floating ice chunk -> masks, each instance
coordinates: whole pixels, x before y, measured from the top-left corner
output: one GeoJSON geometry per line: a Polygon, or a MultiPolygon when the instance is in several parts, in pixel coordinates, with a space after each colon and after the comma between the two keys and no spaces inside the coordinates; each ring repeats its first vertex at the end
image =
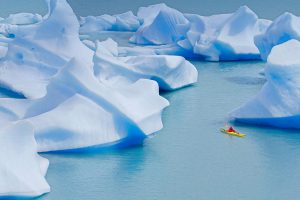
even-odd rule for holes
{"type": "Polygon", "coordinates": [[[212,61],[227,60],[241,60],[260,59],[259,51],[258,50],[254,43],[254,37],[259,34],[265,31],[265,30],[271,22],[267,20],[260,20],[255,13],[246,6],[243,6],[234,13],[230,15],[218,15],[207,17],[202,17],[193,23],[199,24],[205,27],[198,30],[192,29],[187,35],[188,40],[189,40],[194,53],[204,57],[204,59],[212,61]],[[199,31],[199,38],[197,38],[197,31],[199,31]]]}
{"type": "Polygon", "coordinates": [[[16,14],[10,14],[7,18],[0,20],[0,25],[1,23],[6,24],[19,25],[23,25],[34,24],[42,21],[43,20],[42,16],[38,14],[26,13],[18,13],[16,14]]]}
{"type": "Polygon", "coordinates": [[[101,83],[96,79],[92,70],[76,60],[73,60],[65,67],[53,78],[48,86],[47,95],[40,99],[34,100],[12,100],[4,99],[0,100],[0,113],[1,119],[6,121],[25,120],[32,123],[34,128],[39,152],[72,149],[88,147],[96,145],[106,145],[115,142],[124,141],[128,143],[137,143],[142,141],[146,136],[155,132],[162,128],[161,115],[162,110],[168,105],[168,101],[159,96],[158,85],[154,81],[142,79],[132,84],[128,84],[118,88],[114,88],[108,85],[101,83]]]}
{"type": "Polygon", "coordinates": [[[2,85],[16,92],[24,94],[27,98],[36,98],[44,96],[46,92],[46,87],[50,78],[54,76],[60,68],[64,66],[72,57],[76,57],[86,63],[87,66],[91,66],[92,60],[93,52],[89,49],[80,41],[78,32],[79,28],[79,24],[75,15],[70,7],[65,0],[51,0],[49,3],[49,12],[44,21],[37,24],[26,26],[18,26],[13,33],[16,37],[12,41],[8,43],[8,48],[6,56],[0,64],[0,68],[1,72],[0,77],[0,81],[2,85]]]}
{"type": "Polygon", "coordinates": [[[94,66],[95,74],[101,82],[109,83],[115,85],[122,85],[126,83],[132,83],[140,79],[149,79],[157,81],[161,89],[168,90],[178,89],[196,82],[197,80],[198,73],[196,69],[190,62],[179,56],[159,55],[145,55],[121,57],[118,57],[118,48],[117,43],[109,39],[109,40],[99,43],[94,59],[94,66]]]}
{"type": "Polygon", "coordinates": [[[20,196],[25,197],[32,197],[41,195],[50,191],[50,188],[44,177],[45,177],[49,163],[47,159],[40,157],[37,153],[37,145],[35,139],[34,140],[33,127],[29,123],[23,122],[16,123],[11,123],[7,124],[1,128],[0,133],[0,197],[20,196]]]}
{"type": "Polygon", "coordinates": [[[259,35],[255,37],[255,43],[259,50],[262,58],[263,60],[267,60],[267,58],[273,47],[279,44],[281,44],[291,39],[293,39],[300,40],[300,18],[290,13],[286,12],[274,20],[272,24],[270,25],[266,31],[259,35]]]}
{"type": "Polygon", "coordinates": [[[189,21],[185,18],[183,14],[178,11],[163,4],[157,4],[147,7],[141,7],[138,12],[138,17],[143,23],[132,38],[130,38],[131,43],[142,44],[147,44],[145,45],[153,44],[157,45],[168,44],[176,42],[184,37],[185,32],[189,29],[189,21]]]}
{"type": "Polygon", "coordinates": [[[274,47],[271,51],[265,71],[265,75],[267,82],[257,96],[242,106],[231,113],[232,118],[237,121],[261,125],[267,125],[284,128],[300,128],[300,75],[300,42],[294,39],[280,45],[274,47]]]}
{"type": "MultiPolygon", "coordinates": [[[[159,4],[139,9],[138,17],[143,23],[136,33],[129,39],[133,43],[147,45],[158,45],[173,44],[173,49],[169,52],[176,52],[187,57],[199,57],[209,61],[230,60],[239,60],[260,59],[260,54],[254,42],[254,37],[264,32],[271,22],[268,20],[258,19],[257,15],[246,6],[240,7],[235,13],[229,14],[224,14],[208,16],[201,16],[193,14],[183,14],[176,10],[168,7],[164,4],[159,4]],[[177,51],[180,47],[184,50],[177,51]]],[[[162,48],[158,53],[169,53],[162,48]]]]}
{"type": "Polygon", "coordinates": [[[81,17],[80,20],[81,27],[80,28],[80,34],[97,34],[98,32],[105,31],[135,31],[139,28],[140,24],[140,23],[138,19],[132,12],[133,11],[129,11],[124,13],[112,16],[107,14],[99,16],[93,16],[81,17]]]}
{"type": "Polygon", "coordinates": [[[112,16],[106,14],[104,15],[94,17],[96,16],[94,16],[80,17],[80,34],[88,34],[92,33],[97,32],[108,30],[112,30],[113,24],[117,23],[116,22],[116,18],[112,16]]]}
{"type": "Polygon", "coordinates": [[[87,147],[95,145],[103,145],[124,140],[128,142],[138,142],[148,135],[157,131],[162,128],[161,115],[162,109],[168,105],[167,101],[159,96],[157,85],[152,81],[142,80],[132,85],[124,86],[118,90],[102,84],[95,79],[93,72],[75,61],[72,61],[69,65],[65,67],[58,77],[52,80],[48,88],[48,93],[44,98],[39,100],[26,111],[25,118],[30,117],[29,121],[34,124],[36,132],[36,136],[39,147],[39,151],[51,151],[87,147]],[[82,125],[77,126],[78,122],[82,125]]]}

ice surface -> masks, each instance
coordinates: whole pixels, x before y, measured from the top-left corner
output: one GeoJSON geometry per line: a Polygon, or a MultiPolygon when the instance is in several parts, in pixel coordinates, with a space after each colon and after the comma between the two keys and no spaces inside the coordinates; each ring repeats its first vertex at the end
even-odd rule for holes
{"type": "Polygon", "coordinates": [[[300,40],[300,18],[290,13],[286,12],[274,20],[272,23],[265,32],[255,37],[255,43],[259,50],[262,58],[263,60],[267,60],[267,58],[273,47],[279,44],[281,44],[291,39],[293,39],[300,40]]]}
{"type": "Polygon", "coordinates": [[[158,4],[147,7],[141,7],[138,12],[138,17],[143,23],[132,38],[130,40],[131,42],[139,44],[153,44],[157,45],[168,44],[176,42],[182,38],[189,27],[189,21],[185,18],[183,14],[178,11],[163,4],[158,4]]]}
{"type": "Polygon", "coordinates": [[[48,160],[39,156],[37,153],[37,145],[33,133],[34,131],[32,126],[26,122],[18,122],[16,123],[9,123],[1,127],[0,132],[0,197],[16,196],[29,197],[38,196],[50,191],[50,188],[45,179],[46,172],[49,164],[48,160]]]}
{"type": "Polygon", "coordinates": [[[294,39],[280,45],[274,47],[271,51],[265,71],[265,75],[267,82],[257,96],[242,106],[231,113],[231,117],[235,120],[247,123],[251,123],[261,125],[267,125],[284,128],[300,128],[300,80],[299,76],[300,70],[300,42],[294,39]]]}
{"type": "Polygon", "coordinates": [[[82,63],[74,59],[55,76],[48,85],[47,95],[41,99],[33,100],[23,99],[25,100],[5,99],[0,100],[1,110],[0,114],[2,121],[6,121],[25,120],[33,124],[38,145],[38,151],[49,151],[73,149],[99,145],[104,145],[124,140],[129,143],[139,143],[148,135],[154,133],[162,128],[161,115],[162,110],[168,105],[168,101],[159,96],[158,86],[155,81],[142,79],[136,82],[116,88],[100,82],[95,77],[92,69],[87,67],[82,63]]]}
{"type": "Polygon", "coordinates": [[[187,39],[179,42],[179,45],[187,49],[191,49],[193,53],[202,56],[206,60],[212,61],[227,60],[249,60],[253,59],[255,60],[260,59],[259,51],[258,50],[254,43],[254,37],[262,32],[264,32],[270,23],[271,21],[259,19],[255,13],[247,7],[243,6],[238,9],[235,13],[209,16],[208,17],[195,15],[185,15],[191,21],[191,27],[187,34],[187,39]]]}
{"type": "Polygon", "coordinates": [[[10,14],[7,18],[3,19],[0,18],[0,24],[4,24],[19,25],[25,25],[37,23],[42,21],[42,16],[38,14],[26,13],[19,13],[15,14],[10,14]]]}
{"type": "Polygon", "coordinates": [[[0,98],[0,178],[7,181],[0,181],[0,196],[37,196],[49,191],[49,187],[44,178],[48,167],[48,161],[38,156],[36,152],[43,152],[107,146],[119,144],[133,144],[140,143],[148,136],[163,128],[161,116],[163,109],[169,105],[168,101],[159,95],[159,89],[170,90],[181,88],[197,82],[198,71],[186,58],[194,57],[210,61],[231,60],[244,60],[266,58],[271,50],[265,74],[267,83],[257,97],[236,110],[231,115],[233,119],[250,123],[263,124],[289,128],[300,128],[299,81],[297,75],[300,71],[300,42],[291,39],[298,39],[299,19],[288,12],[272,22],[260,18],[245,5],[233,13],[208,16],[202,16],[194,14],[184,14],[163,4],[158,4],[140,8],[136,17],[131,11],[116,15],[108,15],[81,17],[79,21],[66,0],[47,0],[49,9],[47,15],[43,17],[37,14],[23,13],[11,15],[7,19],[0,18],[0,85],[23,95],[28,99],[0,98]],[[117,41],[111,39],[103,40],[110,37],[117,41]]]}
{"type": "Polygon", "coordinates": [[[14,27],[14,30],[9,30],[15,37],[10,43],[9,41],[7,53],[0,65],[0,81],[2,85],[16,92],[24,94],[28,98],[38,98],[44,96],[46,92],[46,87],[50,78],[54,76],[60,68],[64,66],[71,58],[75,57],[85,62],[87,66],[91,65],[92,61],[93,52],[89,49],[80,41],[78,32],[79,28],[79,24],[75,15],[70,7],[65,0],[60,1],[56,0],[49,1],[49,12],[45,20],[40,23],[26,26],[20,26],[14,27]]]}
{"type": "Polygon", "coordinates": [[[254,42],[254,37],[264,32],[271,22],[269,20],[259,19],[255,13],[246,6],[242,6],[235,12],[231,14],[224,14],[208,16],[202,16],[194,14],[183,14],[176,10],[169,7],[164,4],[159,4],[146,7],[141,7],[138,13],[138,17],[142,22],[141,26],[130,40],[133,43],[145,45],[160,45],[173,44],[173,50],[165,51],[163,47],[156,51],[157,54],[167,54],[169,52],[187,57],[197,57],[202,59],[211,61],[228,60],[260,60],[260,54],[254,42]],[[187,51],[179,51],[178,48],[181,48],[187,51]]]}
{"type": "Polygon", "coordinates": [[[97,34],[98,32],[105,31],[135,31],[139,28],[140,24],[140,22],[136,16],[131,12],[133,11],[129,11],[124,13],[112,16],[107,14],[99,16],[93,16],[81,17],[80,20],[80,34],[97,34]]]}
{"type": "Polygon", "coordinates": [[[161,89],[166,90],[171,90],[180,88],[196,82],[197,80],[198,73],[196,69],[190,62],[179,56],[159,55],[141,55],[135,56],[119,57],[118,46],[113,40],[109,39],[103,42],[98,42],[96,54],[94,58],[94,68],[95,74],[101,82],[104,82],[116,86],[128,83],[133,83],[140,79],[151,79],[157,81],[161,89]]]}

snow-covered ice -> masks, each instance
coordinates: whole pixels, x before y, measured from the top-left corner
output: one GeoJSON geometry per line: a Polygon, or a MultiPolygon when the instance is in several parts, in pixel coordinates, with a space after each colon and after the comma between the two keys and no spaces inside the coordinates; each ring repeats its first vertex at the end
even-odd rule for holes
{"type": "Polygon", "coordinates": [[[101,81],[116,86],[135,82],[140,79],[149,79],[154,80],[158,83],[160,88],[164,90],[173,90],[195,83],[197,80],[198,73],[195,67],[190,62],[179,56],[161,55],[143,55],[135,56],[119,57],[118,44],[109,38],[107,41],[97,43],[97,48],[94,60],[94,71],[96,76],[101,81]]]}
{"type": "Polygon", "coordinates": [[[294,39],[279,45],[275,46],[271,51],[265,71],[265,75],[267,82],[257,96],[231,113],[231,118],[237,121],[254,124],[263,125],[267,125],[284,128],[300,128],[300,75],[300,42],[294,39]]]}
{"type": "Polygon", "coordinates": [[[11,14],[6,18],[5,19],[3,18],[1,19],[0,17],[0,24],[4,24],[19,25],[25,25],[37,23],[42,21],[42,16],[38,14],[26,13],[19,13],[15,14],[11,14]]]}
{"type": "Polygon", "coordinates": [[[136,16],[131,12],[133,11],[129,11],[124,13],[116,15],[111,16],[106,14],[99,16],[93,16],[81,17],[80,20],[80,34],[97,34],[98,32],[105,31],[127,31],[131,32],[135,31],[139,28],[140,24],[140,22],[136,16]]]}
{"type": "Polygon", "coordinates": [[[49,164],[48,160],[42,157],[37,154],[37,145],[34,136],[34,129],[28,122],[18,122],[16,123],[9,123],[1,127],[0,132],[0,196],[7,196],[5,197],[13,196],[32,197],[41,195],[50,191],[50,188],[45,179],[45,177],[49,164]]]}
{"type": "Polygon", "coordinates": [[[259,18],[248,6],[243,6],[233,13],[205,16],[183,13],[164,4],[159,4],[139,8],[137,15],[130,11],[115,15],[90,16],[77,18],[72,9],[66,0],[46,0],[49,8],[48,13],[43,17],[38,14],[24,13],[13,14],[5,18],[0,18],[0,86],[24,95],[27,99],[0,98],[0,105],[0,171],[0,183],[0,196],[38,196],[51,190],[44,177],[48,167],[48,161],[36,153],[43,152],[109,146],[119,144],[132,144],[141,143],[146,137],[159,131],[163,126],[161,113],[170,103],[159,94],[159,90],[175,90],[197,82],[198,73],[195,67],[185,58],[193,58],[211,61],[250,60],[267,59],[267,66],[264,73],[267,81],[260,93],[247,103],[231,113],[232,119],[242,122],[275,126],[283,128],[300,128],[300,77],[300,41],[300,21],[298,17],[288,13],[281,15],[273,22],[259,18]]]}
{"type": "Polygon", "coordinates": [[[290,13],[286,12],[275,19],[265,32],[255,37],[255,43],[259,50],[261,55],[262,60],[267,60],[269,54],[274,46],[281,44],[291,39],[293,39],[300,40],[300,18],[290,13]]]}
{"type": "Polygon", "coordinates": [[[28,98],[38,98],[44,96],[46,93],[46,87],[50,78],[54,76],[71,58],[75,57],[82,60],[87,65],[91,65],[92,62],[93,52],[82,43],[79,39],[79,24],[75,15],[71,7],[67,4],[65,0],[60,1],[56,0],[49,1],[49,12],[45,18],[47,18],[40,23],[26,26],[17,26],[10,32],[16,36],[12,41],[8,43],[8,48],[7,53],[0,63],[0,81],[1,85],[14,91],[22,94],[28,98]]]}
{"type": "Polygon", "coordinates": [[[133,43],[149,45],[150,44],[159,45],[172,43],[177,41],[184,37],[185,32],[189,29],[189,21],[185,18],[183,14],[178,11],[163,4],[157,4],[147,7],[141,7],[138,12],[137,17],[143,22],[141,26],[130,40],[133,43]]]}
{"type": "Polygon", "coordinates": [[[78,60],[73,59],[53,78],[48,86],[46,96],[40,99],[35,100],[21,99],[4,99],[0,100],[1,114],[3,123],[7,121],[25,120],[33,124],[38,145],[38,151],[49,151],[73,149],[99,145],[103,145],[124,140],[129,143],[139,142],[148,135],[154,133],[162,128],[161,115],[162,110],[168,105],[168,101],[163,98],[159,95],[158,85],[155,81],[142,79],[136,82],[116,88],[99,82],[94,75],[93,71],[78,60]]]}
{"type": "Polygon", "coordinates": [[[177,53],[187,57],[196,57],[211,61],[228,60],[260,60],[260,54],[254,42],[254,37],[265,32],[271,21],[258,18],[256,14],[246,6],[242,6],[235,12],[231,14],[224,14],[208,16],[202,16],[194,14],[184,14],[163,4],[158,4],[147,7],[140,7],[137,17],[143,22],[141,26],[134,35],[130,38],[130,42],[145,45],[164,45],[173,44],[174,51],[156,51],[157,54],[167,54],[168,52],[177,53]],[[187,51],[178,51],[178,47],[187,51]]]}
{"type": "Polygon", "coordinates": [[[195,54],[203,56],[205,60],[215,61],[224,60],[256,60],[260,59],[259,51],[258,50],[254,43],[254,37],[262,32],[264,32],[270,23],[271,21],[259,19],[255,13],[247,7],[241,7],[235,12],[231,14],[225,14],[209,16],[207,17],[191,15],[187,15],[190,19],[192,27],[187,34],[188,46],[185,41],[180,42],[181,46],[191,48],[195,54]]]}

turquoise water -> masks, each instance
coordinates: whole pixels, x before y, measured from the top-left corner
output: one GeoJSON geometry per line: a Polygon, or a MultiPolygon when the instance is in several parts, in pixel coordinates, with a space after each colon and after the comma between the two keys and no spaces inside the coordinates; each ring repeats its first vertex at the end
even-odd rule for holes
{"type": "Polygon", "coordinates": [[[255,200],[266,199],[279,200],[286,199],[291,200],[298,199],[300,190],[300,156],[300,131],[290,131],[249,126],[235,125],[242,132],[247,133],[247,137],[243,139],[228,136],[219,132],[219,128],[223,126],[228,112],[244,102],[258,92],[265,80],[258,73],[264,64],[259,62],[215,63],[194,62],[199,71],[199,82],[193,86],[175,92],[163,94],[170,101],[171,105],[163,114],[164,128],[159,134],[152,138],[146,140],[143,146],[115,151],[110,151],[93,154],[44,154],[51,162],[47,178],[52,188],[52,192],[39,199],[45,200],[60,199],[84,199],[95,200],[99,199],[108,200],[114,199],[131,200],[146,200],[161,199],[180,200],[184,199],[195,200],[203,199],[208,200],[222,199],[231,200],[255,200]]]}
{"type": "MultiPolygon", "coordinates": [[[[247,138],[236,138],[220,133],[219,128],[223,126],[226,121],[228,112],[245,102],[259,91],[265,81],[259,72],[264,66],[262,62],[234,62],[210,63],[193,61],[199,72],[199,82],[193,86],[170,93],[164,93],[163,96],[169,100],[172,105],[163,112],[164,129],[152,138],[147,139],[143,145],[136,147],[119,150],[85,154],[42,154],[50,160],[50,166],[47,176],[52,192],[37,199],[42,200],[119,200],[215,200],[270,200],[290,200],[299,199],[300,189],[300,131],[274,129],[236,124],[237,129],[247,134],[247,138]]],[[[294,12],[300,10],[298,1],[274,1],[270,7],[265,6],[272,1],[226,1],[216,4],[210,2],[185,0],[184,3],[168,0],[169,4],[178,7],[183,6],[181,11],[202,11],[206,14],[230,10],[235,10],[238,5],[249,4],[257,12],[266,17],[273,17],[290,8],[294,12]]],[[[93,14],[102,12],[115,13],[128,10],[130,6],[134,9],[140,5],[150,4],[156,1],[133,1],[123,6],[115,7],[117,1],[86,1],[72,0],[75,11],[81,15],[93,14]]],[[[9,12],[25,10],[33,10],[44,11],[43,2],[30,0],[12,4],[16,1],[0,0],[0,15],[5,15],[9,12]]]]}

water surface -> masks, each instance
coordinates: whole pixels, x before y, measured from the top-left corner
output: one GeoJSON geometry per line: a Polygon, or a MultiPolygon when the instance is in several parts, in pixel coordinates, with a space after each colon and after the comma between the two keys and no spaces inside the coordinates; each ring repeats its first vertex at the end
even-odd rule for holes
{"type": "MultiPolygon", "coordinates": [[[[230,111],[245,102],[259,91],[264,82],[264,77],[258,74],[265,64],[260,62],[234,62],[212,63],[193,61],[199,72],[199,82],[193,86],[170,93],[164,93],[163,96],[169,100],[172,105],[163,112],[164,129],[152,138],[147,139],[142,146],[114,151],[105,151],[92,154],[42,154],[50,160],[50,166],[47,176],[52,192],[37,199],[44,200],[80,200],[84,199],[93,200],[113,200],[117,199],[128,200],[180,200],[184,199],[193,200],[213,200],[217,199],[228,200],[263,200],[267,199],[278,200],[286,199],[290,200],[299,199],[300,189],[300,131],[284,130],[251,126],[235,125],[239,130],[248,135],[244,139],[232,137],[220,133],[219,128],[223,126],[230,111]]],[[[207,15],[222,12],[230,12],[235,10],[241,5],[247,4],[262,17],[273,18],[287,10],[298,14],[300,9],[298,0],[276,1],[268,0],[264,1],[220,0],[200,1],[191,0],[181,1],[165,0],[168,4],[183,11],[207,15]]],[[[130,9],[135,10],[140,6],[160,2],[155,0],[146,1],[136,0],[126,2],[119,0],[102,1],[90,0],[83,1],[77,0],[70,0],[71,5],[79,16],[124,12],[130,9]]],[[[23,11],[45,13],[45,6],[42,1],[32,0],[0,0],[0,16],[5,16],[10,13],[23,11]]],[[[7,92],[2,96],[8,96],[7,92]]]]}
{"type": "Polygon", "coordinates": [[[52,192],[38,199],[43,200],[63,199],[78,200],[84,199],[95,200],[101,199],[106,200],[118,199],[127,200],[158,200],[162,199],[179,200],[185,199],[194,200],[202,199],[207,200],[223,199],[228,200],[262,200],[266,199],[279,200],[286,199],[290,200],[298,199],[300,188],[300,143],[300,131],[284,130],[251,126],[235,125],[240,131],[247,134],[247,138],[237,138],[220,133],[219,128],[223,126],[226,121],[228,112],[240,105],[258,92],[264,83],[264,79],[259,73],[265,64],[258,62],[239,62],[207,63],[194,61],[199,71],[199,82],[193,86],[182,89],[175,92],[162,94],[172,105],[163,113],[164,129],[155,136],[146,140],[142,146],[114,151],[105,151],[92,154],[43,154],[51,163],[47,176],[52,192]]]}

